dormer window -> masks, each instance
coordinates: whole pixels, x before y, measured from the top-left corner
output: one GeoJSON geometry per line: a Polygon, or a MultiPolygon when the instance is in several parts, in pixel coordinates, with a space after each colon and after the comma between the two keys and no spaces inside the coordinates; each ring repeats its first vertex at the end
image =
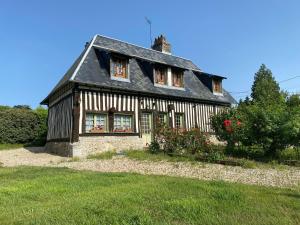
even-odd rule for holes
{"type": "Polygon", "coordinates": [[[175,68],[167,66],[161,65],[155,65],[153,69],[154,83],[154,85],[159,87],[173,89],[180,90],[184,90],[184,86],[183,75],[184,71],[183,69],[175,68]]]}
{"type": "Polygon", "coordinates": [[[113,79],[122,80],[127,80],[129,79],[128,68],[128,59],[126,58],[115,56],[114,55],[111,59],[111,76],[113,79]]]}
{"type": "Polygon", "coordinates": [[[213,79],[213,93],[218,94],[222,94],[222,84],[221,80],[217,79],[213,79]]]}
{"type": "Polygon", "coordinates": [[[172,86],[177,87],[183,88],[181,87],[185,86],[183,84],[183,71],[181,70],[172,69],[172,86]]]}
{"type": "Polygon", "coordinates": [[[155,78],[155,83],[163,85],[167,85],[167,69],[166,67],[158,66],[160,67],[156,67],[154,70],[155,78]]]}

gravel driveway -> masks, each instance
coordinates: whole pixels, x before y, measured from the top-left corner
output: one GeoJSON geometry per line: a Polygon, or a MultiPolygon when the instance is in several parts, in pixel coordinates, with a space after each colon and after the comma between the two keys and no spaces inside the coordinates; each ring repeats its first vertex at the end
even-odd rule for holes
{"type": "Polygon", "coordinates": [[[21,148],[13,150],[4,150],[0,151],[0,162],[2,166],[9,167],[19,166],[23,165],[36,166],[46,166],[56,164],[63,161],[67,161],[69,159],[68,158],[55,155],[48,154],[43,152],[43,148],[41,147],[30,147],[26,148],[21,148]]]}
{"type": "Polygon", "coordinates": [[[24,165],[33,166],[43,166],[66,167],[78,170],[88,170],[100,172],[131,172],[144,174],[164,175],[182,177],[186,177],[204,180],[221,180],[230,182],[234,182],[267,186],[288,187],[300,185],[300,169],[291,167],[288,169],[277,170],[279,169],[247,169],[239,167],[227,166],[217,164],[201,163],[196,163],[192,164],[187,162],[157,162],[132,160],[125,157],[118,157],[108,160],[90,160],[84,159],[73,163],[69,158],[43,153],[43,148],[32,148],[30,149],[18,149],[14,150],[0,151],[0,161],[2,165],[8,167],[24,165]]]}

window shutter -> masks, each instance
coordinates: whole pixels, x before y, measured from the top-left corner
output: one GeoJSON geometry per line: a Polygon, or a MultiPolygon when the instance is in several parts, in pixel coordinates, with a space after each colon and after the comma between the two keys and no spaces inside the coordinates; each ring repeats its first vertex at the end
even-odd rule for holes
{"type": "Polygon", "coordinates": [[[126,78],[126,64],[125,59],[122,64],[122,77],[125,78],[126,78]]]}
{"type": "Polygon", "coordinates": [[[113,75],[116,76],[117,76],[118,71],[117,64],[114,60],[113,65],[114,65],[113,68],[114,68],[113,71],[113,75]]]}

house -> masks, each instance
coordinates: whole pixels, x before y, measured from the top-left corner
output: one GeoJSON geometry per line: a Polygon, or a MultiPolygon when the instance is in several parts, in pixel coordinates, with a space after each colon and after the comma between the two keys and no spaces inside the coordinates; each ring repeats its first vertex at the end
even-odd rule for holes
{"type": "Polygon", "coordinates": [[[175,56],[171,54],[171,46],[163,35],[155,39],[152,49],[142,47],[118,40],[99,35],[95,35],[93,39],[86,45],[82,53],[42,103],[49,108],[47,141],[46,149],[57,154],[72,156],[83,156],[101,151],[112,150],[141,149],[152,141],[153,135],[153,129],[157,121],[168,124],[171,128],[181,128],[190,129],[198,127],[205,132],[212,132],[209,117],[236,102],[232,97],[222,86],[222,81],[225,77],[204,72],[200,69],[190,60],[175,56]]]}

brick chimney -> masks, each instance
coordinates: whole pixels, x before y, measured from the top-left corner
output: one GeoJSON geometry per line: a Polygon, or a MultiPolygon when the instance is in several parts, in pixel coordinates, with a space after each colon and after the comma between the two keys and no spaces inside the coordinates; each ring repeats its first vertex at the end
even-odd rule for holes
{"type": "Polygon", "coordinates": [[[171,54],[171,45],[167,42],[166,38],[162,35],[161,35],[156,38],[155,37],[154,43],[151,48],[154,50],[162,52],[167,54],[171,54]]]}

